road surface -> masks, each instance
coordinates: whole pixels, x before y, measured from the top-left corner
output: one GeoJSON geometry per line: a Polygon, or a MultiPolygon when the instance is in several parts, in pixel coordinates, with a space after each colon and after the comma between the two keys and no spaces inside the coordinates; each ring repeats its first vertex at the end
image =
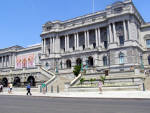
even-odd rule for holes
{"type": "Polygon", "coordinates": [[[92,99],[72,98],[57,98],[45,97],[41,97],[21,96],[0,96],[0,113],[150,113],[150,100],[146,100],[138,99],[137,100],[131,99],[92,99]]]}

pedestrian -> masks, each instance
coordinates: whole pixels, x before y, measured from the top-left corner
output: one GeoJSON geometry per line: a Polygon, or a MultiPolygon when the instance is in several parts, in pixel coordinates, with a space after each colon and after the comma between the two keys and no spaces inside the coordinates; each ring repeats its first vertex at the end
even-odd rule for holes
{"type": "Polygon", "coordinates": [[[28,94],[32,95],[31,92],[31,87],[29,83],[27,86],[27,96],[28,94]]]}
{"type": "Polygon", "coordinates": [[[0,92],[2,92],[2,84],[0,82],[0,92]]]}
{"type": "Polygon", "coordinates": [[[101,80],[100,79],[98,84],[99,88],[99,93],[102,94],[102,86],[103,84],[101,80]]]}
{"type": "Polygon", "coordinates": [[[3,84],[1,84],[1,92],[3,92],[3,84]]]}
{"type": "Polygon", "coordinates": [[[46,92],[46,84],[44,82],[42,85],[42,91],[44,95],[46,92]]]}
{"type": "Polygon", "coordinates": [[[13,86],[11,83],[9,83],[8,88],[8,93],[11,94],[12,94],[12,90],[13,86]]]}

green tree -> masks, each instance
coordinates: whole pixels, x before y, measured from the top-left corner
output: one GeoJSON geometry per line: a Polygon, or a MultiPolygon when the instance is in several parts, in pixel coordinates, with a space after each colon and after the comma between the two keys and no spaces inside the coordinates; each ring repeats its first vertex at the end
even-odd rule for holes
{"type": "Polygon", "coordinates": [[[100,76],[100,79],[103,83],[103,85],[106,78],[106,76],[100,76]]]}
{"type": "Polygon", "coordinates": [[[74,68],[73,72],[76,77],[78,76],[81,70],[81,65],[76,65],[74,68]]]}

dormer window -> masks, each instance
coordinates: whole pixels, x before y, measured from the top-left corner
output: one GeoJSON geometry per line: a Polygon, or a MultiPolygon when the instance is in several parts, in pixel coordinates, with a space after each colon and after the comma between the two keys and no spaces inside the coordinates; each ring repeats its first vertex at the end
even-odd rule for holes
{"type": "Polygon", "coordinates": [[[50,26],[46,28],[48,29],[46,30],[50,30],[51,28],[51,26],[50,26]]]}
{"type": "Polygon", "coordinates": [[[114,11],[115,13],[119,13],[122,12],[123,8],[121,7],[117,7],[119,8],[115,8],[114,11]]]}

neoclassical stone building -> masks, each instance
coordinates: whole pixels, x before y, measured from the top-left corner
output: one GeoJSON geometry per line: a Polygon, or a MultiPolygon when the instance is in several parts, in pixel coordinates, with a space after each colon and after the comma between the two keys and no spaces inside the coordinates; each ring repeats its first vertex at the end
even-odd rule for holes
{"type": "MultiPolygon", "coordinates": [[[[140,66],[143,61],[142,60],[145,55],[145,53],[149,44],[149,35],[150,31],[149,30],[150,24],[145,22],[135,7],[131,0],[126,0],[123,2],[117,2],[109,6],[107,6],[105,10],[90,14],[71,19],[66,21],[58,21],[48,22],[43,25],[43,32],[41,33],[42,43],[42,55],[41,60],[43,66],[47,64],[51,70],[58,66],[60,71],[65,69],[74,67],[75,65],[83,63],[83,65],[89,65],[87,66],[96,70],[108,69],[110,72],[123,71],[130,71],[131,67],[136,67],[140,66]]],[[[144,63],[146,64],[147,60],[145,58],[144,63]]]]}
{"type": "Polygon", "coordinates": [[[42,40],[41,44],[33,46],[28,48],[24,48],[17,46],[0,50],[0,73],[1,79],[5,78],[9,78],[9,82],[15,81],[13,76],[18,77],[20,76],[22,82],[31,81],[27,78],[31,76],[38,82],[47,80],[44,74],[40,71],[35,70],[30,72],[27,70],[35,69],[39,69],[38,66],[42,67],[59,75],[63,75],[72,76],[73,67],[76,65],[82,64],[84,69],[86,69],[87,74],[96,75],[102,72],[109,72],[109,74],[122,72],[125,73],[132,71],[135,69],[145,69],[149,70],[150,60],[150,23],[146,23],[137,10],[131,0],[126,0],[122,2],[116,2],[113,4],[106,7],[105,10],[89,14],[64,21],[52,21],[47,22],[42,26],[43,30],[40,36],[42,40]],[[30,65],[28,59],[27,55],[34,58],[34,63],[33,61],[30,65]],[[18,76],[17,72],[20,70],[20,74],[18,76]],[[21,72],[21,70],[27,71],[28,72],[21,72]],[[23,62],[20,64],[16,62],[23,62]],[[24,65],[24,60],[26,62],[24,65]],[[23,58],[27,59],[27,61],[23,58]]]}

